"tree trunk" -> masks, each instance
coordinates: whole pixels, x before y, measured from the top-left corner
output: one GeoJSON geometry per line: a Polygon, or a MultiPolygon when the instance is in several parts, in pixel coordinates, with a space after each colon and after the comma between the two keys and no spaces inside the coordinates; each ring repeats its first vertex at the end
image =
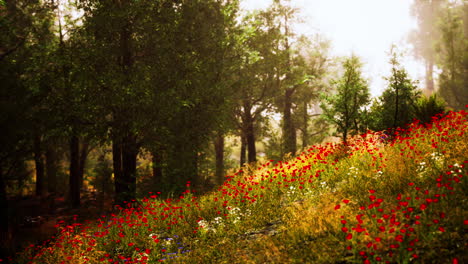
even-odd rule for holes
{"type": "Polygon", "coordinates": [[[122,145],[122,164],[123,178],[125,182],[126,191],[125,196],[125,200],[128,202],[133,202],[136,197],[136,174],[137,162],[138,148],[135,136],[130,132],[125,138],[122,145]]]}
{"type": "Polygon", "coordinates": [[[55,210],[55,199],[57,191],[57,183],[58,163],[57,156],[56,144],[50,141],[47,145],[45,154],[46,162],[47,189],[48,195],[47,204],[49,214],[53,214],[55,210]]]}
{"type": "Polygon", "coordinates": [[[201,178],[198,171],[198,151],[194,148],[192,147],[191,152],[190,150],[191,156],[189,160],[190,161],[188,175],[190,176],[189,178],[189,182],[190,180],[192,186],[194,186],[195,190],[202,188],[202,184],[204,183],[201,178]]]}
{"type": "Polygon", "coordinates": [[[244,165],[246,162],[247,143],[246,137],[244,132],[241,132],[241,142],[240,159],[240,167],[244,166],[244,165]]]}
{"type": "Polygon", "coordinates": [[[133,134],[129,134],[122,139],[115,137],[112,144],[113,154],[114,179],[115,191],[115,203],[121,206],[125,206],[125,202],[133,202],[136,197],[136,177],[137,157],[139,149],[137,145],[136,139],[133,134]]]}
{"type": "Polygon", "coordinates": [[[343,138],[343,143],[346,147],[347,143],[347,137],[348,133],[347,129],[344,129],[343,132],[342,136],[343,138]]]}
{"type": "Polygon", "coordinates": [[[308,145],[308,136],[309,138],[308,131],[308,122],[309,118],[308,113],[308,107],[307,102],[304,102],[303,105],[303,119],[302,138],[302,148],[305,149],[308,145]]]}
{"type": "Polygon", "coordinates": [[[84,170],[86,163],[87,158],[89,151],[89,143],[85,140],[84,139],[82,145],[81,143],[81,148],[79,156],[79,174],[78,172],[79,180],[79,185],[80,191],[83,187],[84,177],[84,170]]]}
{"type": "Polygon", "coordinates": [[[2,167],[0,165],[0,210],[2,217],[0,217],[0,256],[9,253],[10,243],[11,240],[10,235],[10,230],[9,221],[10,217],[9,212],[8,201],[6,191],[6,184],[4,178],[2,167]]]}
{"type": "Polygon", "coordinates": [[[254,121],[249,112],[247,115],[246,122],[246,139],[248,155],[248,163],[253,163],[257,161],[257,158],[255,142],[254,123],[254,121]]]}
{"type": "Polygon", "coordinates": [[[42,151],[42,144],[40,136],[36,135],[34,138],[34,158],[35,162],[36,178],[36,195],[41,197],[44,193],[45,174],[44,165],[44,159],[42,151]]]}
{"type": "Polygon", "coordinates": [[[57,182],[58,164],[57,155],[56,144],[50,142],[47,146],[45,156],[46,164],[47,186],[47,191],[52,194],[56,193],[57,189],[57,182]]]}
{"type": "Polygon", "coordinates": [[[125,185],[125,179],[123,178],[122,157],[122,145],[121,140],[114,136],[112,144],[113,166],[114,175],[115,195],[115,203],[119,205],[123,205],[123,201],[125,201],[123,194],[125,191],[126,186],[125,185]]]}
{"type": "Polygon", "coordinates": [[[70,201],[72,208],[78,208],[80,205],[80,197],[79,174],[79,139],[77,135],[72,135],[70,139],[70,152],[69,187],[69,195],[70,201]]]}
{"type": "Polygon", "coordinates": [[[431,58],[430,60],[426,62],[426,89],[429,94],[433,94],[434,92],[434,82],[433,78],[434,62],[431,58]]]}
{"type": "Polygon", "coordinates": [[[291,107],[292,109],[292,98],[293,90],[290,89],[286,89],[284,99],[285,99],[283,115],[283,130],[284,150],[285,154],[290,153],[294,156],[297,150],[297,137],[296,132],[292,118],[291,107]]]}
{"type": "Polygon", "coordinates": [[[224,181],[224,135],[221,133],[219,131],[214,142],[215,155],[216,165],[216,173],[215,171],[216,182],[221,185],[224,181]]]}

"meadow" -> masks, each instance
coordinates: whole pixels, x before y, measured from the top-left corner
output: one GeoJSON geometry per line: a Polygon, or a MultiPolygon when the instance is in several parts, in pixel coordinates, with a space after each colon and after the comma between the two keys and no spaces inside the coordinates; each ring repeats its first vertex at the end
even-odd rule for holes
{"type": "Polygon", "coordinates": [[[405,129],[398,130],[395,137],[389,138],[383,133],[370,133],[353,137],[347,146],[331,143],[313,146],[296,156],[283,161],[266,161],[227,176],[223,185],[213,192],[198,196],[188,182],[186,191],[179,196],[163,200],[160,193],[150,193],[146,198],[132,202],[133,207],[121,208],[119,213],[102,216],[94,221],[85,222],[57,223],[57,235],[41,245],[32,245],[11,259],[12,263],[180,263],[468,263],[468,230],[467,176],[468,156],[467,111],[459,111],[436,117],[430,125],[415,121],[405,129]]]}

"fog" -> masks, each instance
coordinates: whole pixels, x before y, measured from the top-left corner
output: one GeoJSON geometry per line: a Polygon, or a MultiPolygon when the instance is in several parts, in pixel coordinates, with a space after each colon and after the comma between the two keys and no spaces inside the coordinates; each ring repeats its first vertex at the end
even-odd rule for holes
{"type": "MultiPolygon", "coordinates": [[[[296,26],[296,32],[301,34],[310,35],[318,33],[331,41],[331,54],[335,56],[347,56],[353,53],[361,57],[364,62],[364,73],[369,80],[372,96],[379,96],[387,83],[381,78],[389,74],[388,58],[387,54],[392,44],[396,44],[401,51],[405,51],[406,55],[402,62],[413,79],[421,80],[422,86],[424,77],[424,65],[413,58],[408,41],[408,33],[417,27],[417,22],[410,12],[410,8],[413,1],[406,0],[290,0],[292,5],[300,10],[299,14],[304,23],[296,26]]],[[[263,9],[268,7],[272,0],[242,0],[241,7],[245,10],[263,9]]]]}

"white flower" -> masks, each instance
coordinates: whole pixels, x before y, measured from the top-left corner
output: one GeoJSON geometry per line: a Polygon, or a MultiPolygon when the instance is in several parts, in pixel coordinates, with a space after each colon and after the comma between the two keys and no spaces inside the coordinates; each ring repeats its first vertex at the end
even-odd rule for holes
{"type": "Polygon", "coordinates": [[[203,220],[199,220],[201,221],[198,221],[198,224],[200,228],[205,229],[203,228],[208,228],[208,226],[209,226],[207,221],[203,220]]]}
{"type": "Polygon", "coordinates": [[[221,217],[217,217],[213,219],[214,224],[215,224],[219,226],[224,226],[223,219],[221,217]]]}

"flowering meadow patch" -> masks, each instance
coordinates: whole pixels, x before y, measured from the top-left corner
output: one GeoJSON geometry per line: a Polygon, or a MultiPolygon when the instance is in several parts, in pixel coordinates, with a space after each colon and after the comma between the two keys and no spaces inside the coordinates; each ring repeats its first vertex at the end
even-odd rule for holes
{"type": "Polygon", "coordinates": [[[138,208],[121,208],[119,213],[103,216],[95,221],[86,223],[57,223],[58,234],[42,245],[32,245],[14,259],[14,263],[238,263],[462,263],[468,263],[466,254],[468,219],[466,203],[468,153],[467,112],[461,111],[434,118],[433,123],[424,125],[416,121],[406,129],[397,130],[394,138],[390,140],[381,133],[369,133],[355,137],[345,146],[330,143],[311,147],[296,157],[283,161],[267,161],[257,167],[250,167],[226,177],[226,181],[214,192],[198,197],[190,187],[176,199],[160,199],[157,193],[141,200],[138,208]]]}

